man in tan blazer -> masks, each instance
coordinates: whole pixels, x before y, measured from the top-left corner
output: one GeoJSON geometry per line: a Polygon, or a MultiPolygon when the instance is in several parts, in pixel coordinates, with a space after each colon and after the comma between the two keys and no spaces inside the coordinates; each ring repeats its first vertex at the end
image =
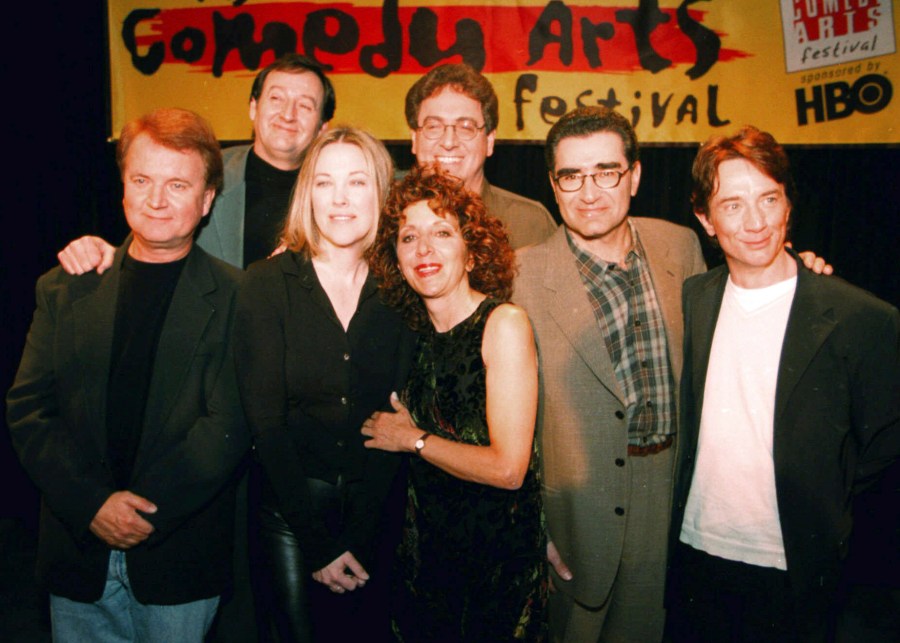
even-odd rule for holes
{"type": "Polygon", "coordinates": [[[542,448],[544,496],[550,542],[547,552],[555,571],[550,574],[557,591],[550,598],[551,639],[555,641],[661,641],[664,622],[663,594],[672,481],[677,389],[682,359],[681,285],[685,278],[706,270],[697,237],[691,230],[661,220],[629,217],[630,199],[637,193],[641,174],[636,136],[628,120],[605,107],[584,107],[563,116],[549,132],[546,148],[547,165],[564,224],[544,243],[520,251],[520,271],[513,299],[527,309],[536,333],[542,371],[538,433],[542,448]]]}

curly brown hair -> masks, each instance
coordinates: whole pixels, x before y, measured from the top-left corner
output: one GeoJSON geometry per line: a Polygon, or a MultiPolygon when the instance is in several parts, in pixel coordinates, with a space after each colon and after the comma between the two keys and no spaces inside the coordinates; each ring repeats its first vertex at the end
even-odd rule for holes
{"type": "Polygon", "coordinates": [[[371,268],[380,281],[383,297],[388,304],[400,310],[408,324],[415,330],[424,330],[431,325],[422,298],[407,284],[398,266],[397,247],[398,233],[405,220],[405,209],[424,200],[430,209],[442,217],[452,216],[456,218],[473,267],[468,277],[471,288],[490,297],[508,301],[511,295],[516,269],[515,255],[509,241],[507,231],[500,220],[487,214],[481,198],[464,187],[461,181],[434,165],[416,166],[401,180],[393,186],[381,216],[378,230],[370,261],[371,268]]]}

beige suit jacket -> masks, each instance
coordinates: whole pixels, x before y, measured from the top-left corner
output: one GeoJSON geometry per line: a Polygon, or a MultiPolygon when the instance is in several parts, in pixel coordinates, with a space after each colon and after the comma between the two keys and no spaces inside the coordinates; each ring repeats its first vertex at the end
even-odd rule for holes
{"type": "MultiPolygon", "coordinates": [[[[541,390],[537,429],[541,447],[544,499],[549,535],[575,577],[567,583],[554,574],[554,585],[588,607],[600,606],[609,594],[620,559],[629,505],[627,494],[627,426],[622,393],[587,294],[567,242],[563,225],[546,242],[519,251],[520,273],[515,284],[514,301],[526,309],[534,326],[541,362],[541,390]]],[[[631,218],[647,256],[654,288],[663,314],[670,359],[676,384],[680,377],[682,361],[682,325],[681,292],[683,280],[706,269],[696,235],[688,229],[659,219],[631,218]]]]}

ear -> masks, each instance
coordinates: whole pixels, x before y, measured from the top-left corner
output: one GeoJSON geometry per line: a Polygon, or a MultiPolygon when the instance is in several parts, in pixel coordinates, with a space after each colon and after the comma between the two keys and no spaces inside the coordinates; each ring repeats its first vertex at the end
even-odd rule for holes
{"type": "Polygon", "coordinates": [[[642,171],[642,167],[639,160],[634,163],[632,171],[631,186],[631,195],[633,198],[637,194],[640,182],[642,171]]]}
{"type": "Polygon", "coordinates": [[[486,142],[487,144],[486,157],[492,156],[494,150],[494,146],[496,135],[496,129],[489,134],[488,133],[486,142]]]}
{"type": "Polygon", "coordinates": [[[257,114],[257,102],[256,98],[251,98],[249,105],[249,117],[251,121],[255,121],[255,118],[257,114]]]}
{"type": "Polygon", "coordinates": [[[320,125],[317,135],[320,135],[329,129],[329,122],[327,121],[323,121],[320,125]]]}
{"type": "Polygon", "coordinates": [[[703,228],[710,237],[715,237],[716,233],[715,229],[708,216],[708,215],[701,212],[695,210],[694,213],[703,228]]]}
{"type": "Polygon", "coordinates": [[[415,129],[410,129],[411,151],[414,156],[417,156],[417,133],[415,129]]]}
{"type": "Polygon", "coordinates": [[[548,171],[548,176],[553,192],[555,202],[559,205],[559,199],[557,191],[559,187],[554,179],[553,173],[548,171]]]}
{"type": "Polygon", "coordinates": [[[205,190],[203,198],[203,217],[207,216],[210,212],[213,201],[217,191],[213,188],[208,188],[210,189],[205,190]]]}

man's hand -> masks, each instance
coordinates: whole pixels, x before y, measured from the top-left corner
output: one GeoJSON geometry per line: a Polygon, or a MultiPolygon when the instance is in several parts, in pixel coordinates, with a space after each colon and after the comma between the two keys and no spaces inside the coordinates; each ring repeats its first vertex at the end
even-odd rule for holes
{"type": "Polygon", "coordinates": [[[115,248],[99,237],[93,236],[84,236],[68,244],[57,256],[64,271],[73,275],[80,275],[95,269],[100,275],[111,266],[114,258],[115,248]]]}
{"type": "Polygon", "coordinates": [[[354,590],[359,587],[363,587],[370,576],[350,551],[346,551],[328,565],[312,574],[313,579],[328,587],[332,592],[341,593],[354,590]]]}
{"type": "MultiPolygon", "coordinates": [[[[833,266],[827,263],[825,259],[817,256],[813,251],[805,251],[798,253],[806,268],[817,274],[822,274],[829,275],[833,274],[833,266]]],[[[792,243],[788,241],[785,245],[788,247],[792,247],[792,243]]]]}
{"type": "MultiPolygon", "coordinates": [[[[547,557],[548,561],[556,573],[563,579],[567,581],[572,580],[573,576],[569,569],[562,560],[557,549],[552,541],[548,540],[547,547],[547,557]]],[[[555,591],[551,578],[550,586],[552,591],[555,591]]]]}
{"type": "Polygon", "coordinates": [[[149,514],[155,513],[158,509],[152,502],[128,491],[120,491],[112,494],[101,507],[90,524],[91,532],[110,546],[119,549],[128,549],[146,540],[154,530],[153,526],[138,513],[138,511],[149,514]]]}

